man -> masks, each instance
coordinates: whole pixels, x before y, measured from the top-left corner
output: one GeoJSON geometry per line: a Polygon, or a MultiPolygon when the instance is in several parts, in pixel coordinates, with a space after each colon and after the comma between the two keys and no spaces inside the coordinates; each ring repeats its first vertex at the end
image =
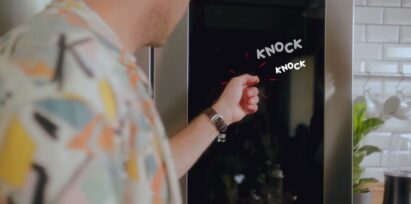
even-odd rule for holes
{"type": "Polygon", "coordinates": [[[140,204],[181,203],[178,178],[185,174],[221,130],[224,124],[229,125],[258,110],[258,90],[254,87],[259,81],[258,77],[243,75],[231,80],[218,100],[205,114],[201,114],[179,133],[167,141],[164,130],[147,89],[147,79],[136,64],[132,53],[144,46],[159,46],[163,45],[183,14],[188,4],[188,0],[56,0],[43,12],[35,17],[28,23],[15,29],[4,36],[0,43],[0,203],[136,203],[140,204]],[[216,122],[208,117],[223,116],[216,122]]]}

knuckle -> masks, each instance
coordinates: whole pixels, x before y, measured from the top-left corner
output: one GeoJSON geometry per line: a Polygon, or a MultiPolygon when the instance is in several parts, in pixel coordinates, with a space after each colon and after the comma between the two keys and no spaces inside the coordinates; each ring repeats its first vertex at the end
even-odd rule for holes
{"type": "Polygon", "coordinates": [[[241,80],[241,76],[237,76],[238,77],[231,78],[233,79],[231,80],[236,82],[241,80]]]}
{"type": "Polygon", "coordinates": [[[254,94],[257,94],[258,93],[258,89],[254,87],[252,88],[251,88],[250,92],[254,94]]]}

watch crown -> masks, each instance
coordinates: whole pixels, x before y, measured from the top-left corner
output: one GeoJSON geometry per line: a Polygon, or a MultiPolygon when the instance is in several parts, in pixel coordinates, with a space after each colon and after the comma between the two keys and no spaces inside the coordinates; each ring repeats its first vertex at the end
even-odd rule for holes
{"type": "Polygon", "coordinates": [[[220,133],[217,137],[217,142],[220,143],[225,143],[226,141],[226,134],[222,133],[220,133]]]}

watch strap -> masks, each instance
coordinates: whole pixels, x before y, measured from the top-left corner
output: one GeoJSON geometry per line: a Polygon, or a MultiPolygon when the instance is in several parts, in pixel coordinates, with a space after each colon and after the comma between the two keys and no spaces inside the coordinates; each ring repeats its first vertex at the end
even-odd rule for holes
{"type": "Polygon", "coordinates": [[[210,108],[209,108],[203,112],[206,114],[216,127],[219,132],[221,133],[225,133],[227,130],[227,126],[228,126],[223,117],[214,110],[216,109],[210,108]]]}
{"type": "Polygon", "coordinates": [[[226,138],[226,133],[228,126],[223,117],[214,110],[216,109],[210,108],[204,111],[204,114],[207,115],[210,120],[214,125],[219,132],[219,134],[217,137],[217,142],[225,142],[226,138]]]}

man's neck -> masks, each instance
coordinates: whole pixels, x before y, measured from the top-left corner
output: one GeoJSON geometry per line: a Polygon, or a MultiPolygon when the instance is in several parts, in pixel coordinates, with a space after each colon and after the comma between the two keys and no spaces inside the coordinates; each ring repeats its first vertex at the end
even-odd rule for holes
{"type": "Polygon", "coordinates": [[[146,25],[139,25],[139,22],[147,23],[146,16],[144,11],[140,11],[143,7],[141,6],[137,8],[131,8],[129,6],[109,0],[102,1],[98,0],[85,0],[89,7],[95,11],[103,20],[115,33],[119,39],[122,44],[122,49],[128,52],[133,53],[145,45],[144,41],[145,35],[144,29],[146,25]]]}

